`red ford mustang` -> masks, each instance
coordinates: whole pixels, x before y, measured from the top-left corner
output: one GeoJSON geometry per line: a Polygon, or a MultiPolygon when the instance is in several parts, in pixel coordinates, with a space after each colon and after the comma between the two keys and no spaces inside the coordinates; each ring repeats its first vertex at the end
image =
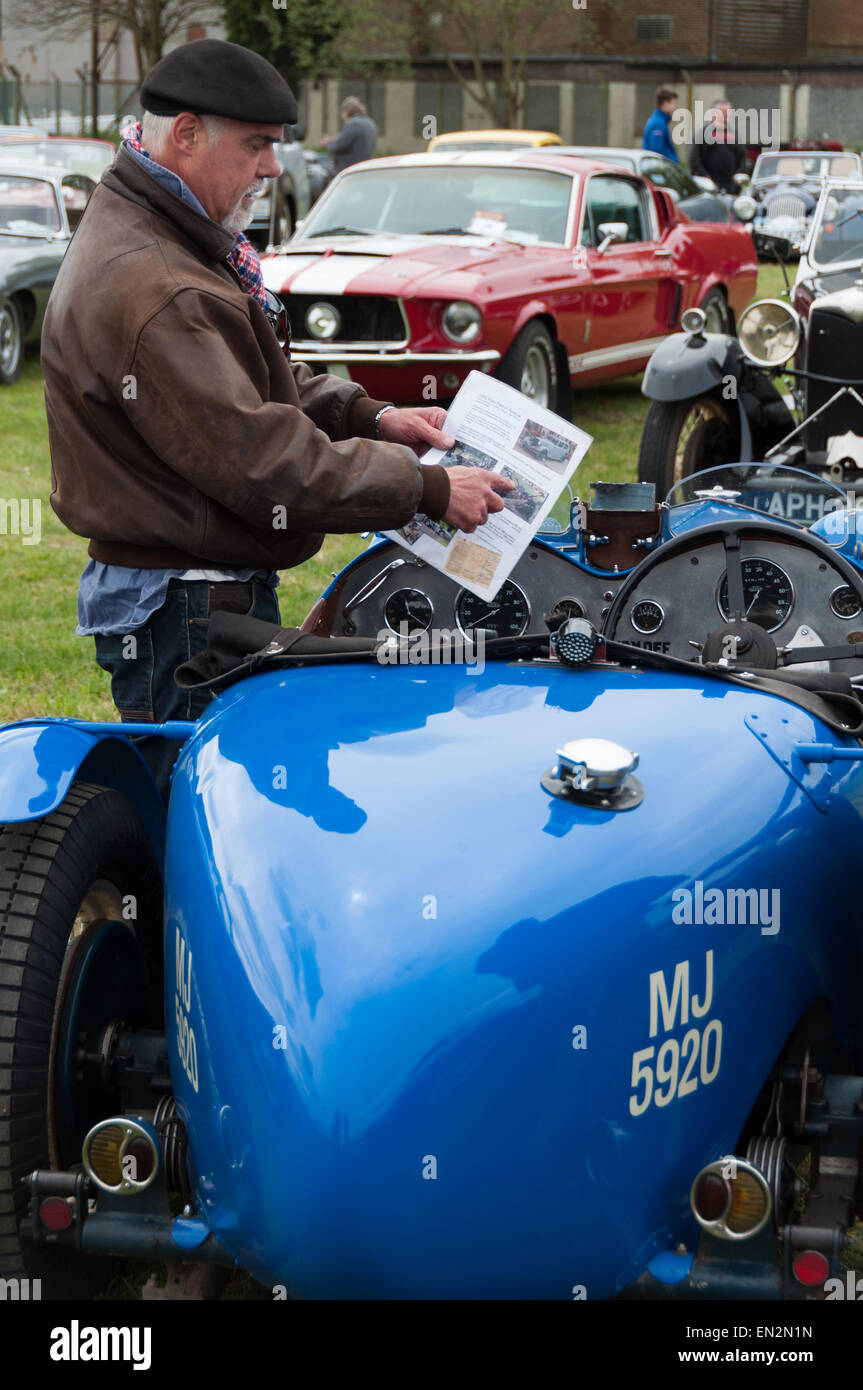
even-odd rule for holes
{"type": "Polygon", "coordinates": [[[729,330],[756,290],[757,262],[750,233],[741,225],[692,223],[665,193],[639,176],[596,161],[551,152],[423,154],[371,161],[348,169],[336,179],[286,245],[263,260],[265,284],[285,297],[292,325],[294,357],[359,381],[373,397],[405,403],[450,399],[472,368],[488,371],[562,414],[571,411],[570,386],[580,387],[640,369],[661,340],[677,328],[682,312],[696,304],[706,310],[708,330],[729,330]]]}

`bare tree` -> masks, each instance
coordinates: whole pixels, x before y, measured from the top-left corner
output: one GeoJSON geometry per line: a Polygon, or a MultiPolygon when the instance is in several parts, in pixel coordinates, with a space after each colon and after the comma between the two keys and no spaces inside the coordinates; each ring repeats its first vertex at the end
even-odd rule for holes
{"type": "Polygon", "coordinates": [[[58,38],[75,38],[99,26],[112,25],[131,34],[135,49],[139,83],[150,68],[162,57],[166,43],[177,36],[193,21],[205,19],[214,13],[213,0],[41,0],[34,6],[30,0],[24,0],[16,7],[15,19],[20,25],[45,31],[58,38]]]}

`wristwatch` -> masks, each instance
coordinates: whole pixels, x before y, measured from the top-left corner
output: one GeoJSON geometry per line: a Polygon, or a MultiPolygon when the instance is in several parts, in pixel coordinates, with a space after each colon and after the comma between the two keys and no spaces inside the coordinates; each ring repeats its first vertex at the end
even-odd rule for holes
{"type": "Polygon", "coordinates": [[[385,405],[377,413],[374,419],[374,437],[376,440],[380,440],[380,434],[379,427],[382,416],[387,412],[396,408],[394,405],[385,405]]]}

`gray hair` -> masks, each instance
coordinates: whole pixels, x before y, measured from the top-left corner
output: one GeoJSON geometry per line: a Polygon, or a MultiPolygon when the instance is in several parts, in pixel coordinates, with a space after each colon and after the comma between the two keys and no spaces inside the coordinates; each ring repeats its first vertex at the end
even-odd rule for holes
{"type": "Polygon", "coordinates": [[[348,119],[354,116],[367,116],[367,110],[362,101],[358,97],[351,96],[346,98],[341,104],[340,109],[340,113],[343,119],[348,119]]]}
{"type": "MultiPolygon", "coordinates": [[[[158,156],[166,147],[176,116],[170,115],[159,115],[145,111],[142,118],[142,145],[154,157],[158,156]]],[[[226,131],[228,123],[225,118],[213,115],[203,115],[199,117],[204,127],[208,142],[212,146],[216,145],[226,131]]]]}

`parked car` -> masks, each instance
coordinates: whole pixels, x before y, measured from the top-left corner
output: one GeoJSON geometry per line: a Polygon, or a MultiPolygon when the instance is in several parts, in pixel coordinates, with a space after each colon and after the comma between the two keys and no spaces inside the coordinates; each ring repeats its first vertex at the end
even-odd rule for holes
{"type": "Polygon", "coordinates": [[[730,197],[721,193],[714,184],[705,189],[687,169],[664,156],[651,151],[618,147],[586,146],[563,146],[559,152],[602,161],[640,174],[656,186],[665,189],[684,214],[694,221],[725,223],[733,220],[730,197]]]}
{"type": "Polygon", "coordinates": [[[546,131],[508,129],[472,130],[442,133],[432,138],[427,147],[428,153],[491,151],[507,149],[524,149],[551,146],[560,146],[562,142],[559,135],[546,131]]]}
{"type": "Polygon", "coordinates": [[[84,174],[95,182],[99,181],[104,171],[112,164],[117,152],[115,145],[108,141],[99,139],[58,137],[24,138],[20,136],[7,136],[0,133],[0,158],[14,158],[35,167],[42,166],[61,167],[75,173],[84,174]]]}
{"type": "Polygon", "coordinates": [[[309,166],[302,146],[295,137],[275,144],[274,151],[281,168],[280,176],[268,183],[265,194],[254,202],[254,218],[246,234],[258,250],[282,244],[288,240],[299,222],[305,217],[311,204],[309,166]]]}
{"type": "Polygon", "coordinates": [[[808,234],[816,206],[825,180],[838,178],[863,179],[863,164],[859,155],[847,151],[840,154],[814,151],[802,151],[793,153],[762,153],[757,160],[749,187],[735,203],[739,215],[749,221],[752,215],[748,200],[753,200],[755,205],[752,226],[755,233],[786,239],[791,243],[791,255],[799,255],[808,234]]]}
{"type": "Polygon", "coordinates": [[[309,187],[310,205],[314,204],[317,199],[331,181],[335,173],[332,161],[332,156],[325,150],[304,149],[303,156],[306,162],[309,187]]]}
{"type": "Polygon", "coordinates": [[[536,537],[491,606],[389,541],[377,540],[337,577],[298,634],[229,613],[211,619],[211,652],[182,678],[212,681],[217,697],[199,722],[159,725],[31,718],[0,729],[0,1115],[0,1268],[5,1279],[40,1277],[42,1298],[82,1298],[100,1288],[106,1254],[242,1267],[277,1298],[834,1298],[853,1215],[862,1213],[863,923],[856,867],[863,854],[863,704],[849,682],[863,661],[844,638],[863,610],[863,574],[856,554],[789,520],[788,492],[836,503],[830,483],[764,468],[702,479],[663,508],[626,483],[574,504],[570,530],[536,537]],[[495,630],[480,662],[413,658],[432,629],[495,630]],[[139,734],[179,741],[168,814],[134,741],[139,734]]]}
{"type": "Polygon", "coordinates": [[[0,384],[11,384],[21,372],[25,344],[38,341],[48,298],[69,241],[96,184],[82,173],[71,173],[62,168],[46,166],[35,172],[29,164],[12,161],[0,148],[0,384]]]}
{"type": "MultiPolygon", "coordinates": [[[[863,466],[863,299],[859,280],[863,266],[863,181],[831,182],[823,188],[810,235],[800,259],[794,286],[783,297],[761,300],[750,306],[739,321],[737,338],[705,331],[697,316],[658,348],[647,366],[642,389],[651,401],[641,441],[638,476],[662,489],[701,469],[729,462],[761,460],[783,462],[856,486],[863,466]],[[791,390],[782,387],[782,377],[791,379],[791,390]]],[[[787,240],[777,246],[783,257],[791,252],[787,240]]],[[[765,251],[775,242],[761,233],[765,251]]]]}
{"type": "Polygon", "coordinates": [[[730,328],[755,289],[757,265],[751,238],[741,227],[691,223],[665,191],[610,165],[545,151],[531,153],[412,155],[353,165],[332,183],[286,248],[262,260],[266,286],[284,297],[292,320],[295,354],[317,367],[350,375],[377,398],[404,402],[451,398],[471,368],[489,371],[551,408],[568,413],[570,389],[637,370],[692,304],[702,306],[713,325],[730,328]]]}

